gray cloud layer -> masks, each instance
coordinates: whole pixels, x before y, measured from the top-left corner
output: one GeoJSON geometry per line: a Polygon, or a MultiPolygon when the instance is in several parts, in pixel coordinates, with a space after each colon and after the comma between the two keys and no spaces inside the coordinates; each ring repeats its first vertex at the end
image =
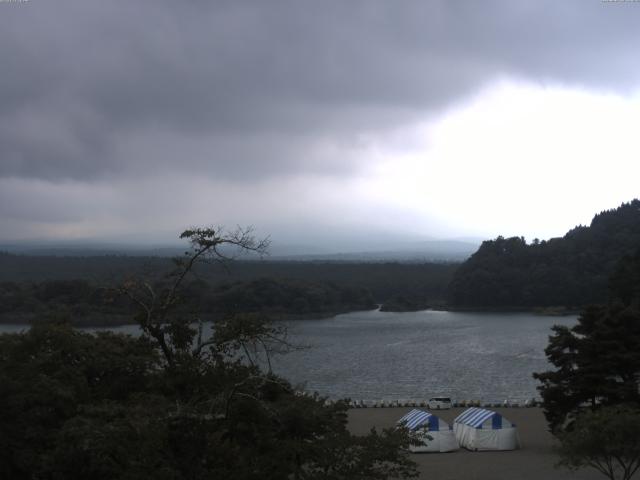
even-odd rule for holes
{"type": "Polygon", "coordinates": [[[0,4],[0,177],[92,181],[108,178],[122,178],[146,172],[191,171],[216,178],[249,181],[288,173],[344,174],[360,167],[356,160],[336,156],[326,144],[351,145],[363,134],[384,130],[438,110],[500,75],[524,77],[536,81],[563,82],[627,93],[638,85],[637,48],[640,43],[640,6],[632,4],[573,1],[452,2],[448,1],[272,1],[268,2],[135,0],[31,2],[0,4]]]}

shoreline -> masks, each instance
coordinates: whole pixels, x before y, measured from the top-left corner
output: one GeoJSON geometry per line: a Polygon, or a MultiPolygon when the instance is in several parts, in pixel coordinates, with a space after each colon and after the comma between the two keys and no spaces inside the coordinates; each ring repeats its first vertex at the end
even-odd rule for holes
{"type": "MultiPolygon", "coordinates": [[[[264,314],[275,322],[285,321],[283,322],[310,321],[331,318],[341,315],[362,312],[378,311],[384,313],[411,313],[429,311],[471,313],[528,313],[543,316],[561,317],[579,315],[581,310],[577,309],[568,309],[564,307],[533,308],[513,307],[492,308],[474,307],[435,306],[425,309],[396,311],[383,309],[381,303],[372,308],[366,309],[359,308],[353,309],[345,309],[323,312],[314,312],[302,314],[286,313],[264,314]]],[[[129,326],[138,325],[133,319],[133,315],[115,313],[113,314],[95,313],[71,322],[73,326],[81,328],[103,328],[129,326]]],[[[8,314],[0,315],[0,325],[11,325],[30,326],[43,321],[47,314],[24,313],[20,314],[8,314]]],[[[205,322],[214,322],[223,315],[217,314],[200,315],[205,322]]]]}
{"type": "Polygon", "coordinates": [[[563,306],[543,307],[525,307],[521,306],[489,307],[482,307],[478,306],[474,307],[460,306],[434,306],[428,310],[443,311],[477,313],[530,313],[545,316],[564,316],[579,315],[584,307],[567,307],[563,306]]]}
{"type": "MultiPolygon", "coordinates": [[[[554,467],[558,460],[553,447],[558,443],[549,432],[541,407],[523,408],[492,408],[517,425],[521,446],[519,450],[495,452],[474,452],[462,449],[455,452],[441,453],[413,453],[410,458],[418,464],[419,479],[458,480],[462,479],[485,480],[511,480],[515,479],[528,480],[596,480],[603,477],[594,469],[583,469],[575,472],[554,467]]],[[[348,414],[348,428],[353,435],[366,435],[373,427],[379,430],[383,428],[392,428],[403,415],[410,411],[412,407],[349,409],[348,414]]],[[[453,408],[448,410],[430,410],[451,425],[456,416],[463,412],[465,408],[453,408]]]]}
{"type": "MultiPolygon", "coordinates": [[[[88,315],[84,317],[78,317],[70,322],[74,327],[85,328],[106,328],[111,327],[134,326],[139,324],[133,320],[134,314],[105,314],[95,313],[92,315],[88,315]]],[[[374,311],[379,309],[379,305],[369,309],[364,309],[360,308],[354,309],[335,310],[324,312],[312,312],[303,314],[287,313],[264,313],[265,316],[276,322],[297,321],[310,321],[331,318],[339,315],[365,311],[374,311]]],[[[35,324],[45,322],[45,317],[50,314],[22,313],[24,314],[8,314],[0,315],[0,325],[10,325],[31,326],[35,324]]],[[[214,322],[223,317],[223,314],[193,314],[194,318],[200,317],[205,322],[214,322]]],[[[248,314],[262,314],[259,312],[251,312],[248,314]]]]}

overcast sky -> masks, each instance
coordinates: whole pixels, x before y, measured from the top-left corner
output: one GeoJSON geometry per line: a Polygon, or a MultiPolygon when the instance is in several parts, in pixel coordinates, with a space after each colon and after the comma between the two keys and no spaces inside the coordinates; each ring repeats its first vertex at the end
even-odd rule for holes
{"type": "Polygon", "coordinates": [[[594,213],[640,196],[640,170],[640,3],[591,0],[569,1],[301,1],[30,0],[0,3],[0,241],[89,239],[158,243],[172,240],[188,225],[251,225],[280,243],[346,243],[508,235],[545,238],[561,235],[576,224],[589,222],[594,213]]]}

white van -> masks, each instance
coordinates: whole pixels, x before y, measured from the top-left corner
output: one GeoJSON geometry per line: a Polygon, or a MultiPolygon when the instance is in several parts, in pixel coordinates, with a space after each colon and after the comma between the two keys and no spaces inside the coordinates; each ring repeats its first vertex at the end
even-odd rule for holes
{"type": "Polygon", "coordinates": [[[428,400],[427,405],[427,409],[434,409],[438,410],[443,409],[450,409],[452,406],[452,400],[448,397],[433,397],[428,400]]]}

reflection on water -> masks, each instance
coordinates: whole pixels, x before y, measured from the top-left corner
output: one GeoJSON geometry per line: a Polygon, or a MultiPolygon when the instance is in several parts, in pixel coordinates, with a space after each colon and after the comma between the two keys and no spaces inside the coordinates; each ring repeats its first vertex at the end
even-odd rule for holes
{"type": "MultiPolygon", "coordinates": [[[[347,397],[354,399],[421,399],[437,395],[447,395],[455,400],[474,399],[497,403],[506,399],[522,401],[537,395],[536,383],[530,374],[549,368],[544,353],[552,324],[573,325],[577,317],[546,317],[526,313],[514,314],[441,312],[431,311],[400,313],[372,311],[345,314],[330,319],[287,322],[290,339],[293,343],[310,347],[274,359],[274,370],[297,385],[305,381],[305,388],[334,398],[347,397]]],[[[122,333],[138,334],[137,326],[122,326],[110,329],[122,333]]],[[[13,332],[24,330],[24,326],[0,325],[0,332],[13,332]]]]}
{"type": "Polygon", "coordinates": [[[546,317],[526,313],[514,314],[439,312],[433,311],[394,313],[372,311],[347,314],[324,320],[287,323],[292,341],[313,346],[276,359],[274,370],[295,382],[306,382],[306,389],[334,397],[349,397],[353,399],[417,399],[442,394],[459,400],[468,399],[496,402],[508,399],[521,401],[536,396],[536,383],[531,374],[548,368],[544,352],[552,324],[573,325],[577,317],[546,317]]]}

